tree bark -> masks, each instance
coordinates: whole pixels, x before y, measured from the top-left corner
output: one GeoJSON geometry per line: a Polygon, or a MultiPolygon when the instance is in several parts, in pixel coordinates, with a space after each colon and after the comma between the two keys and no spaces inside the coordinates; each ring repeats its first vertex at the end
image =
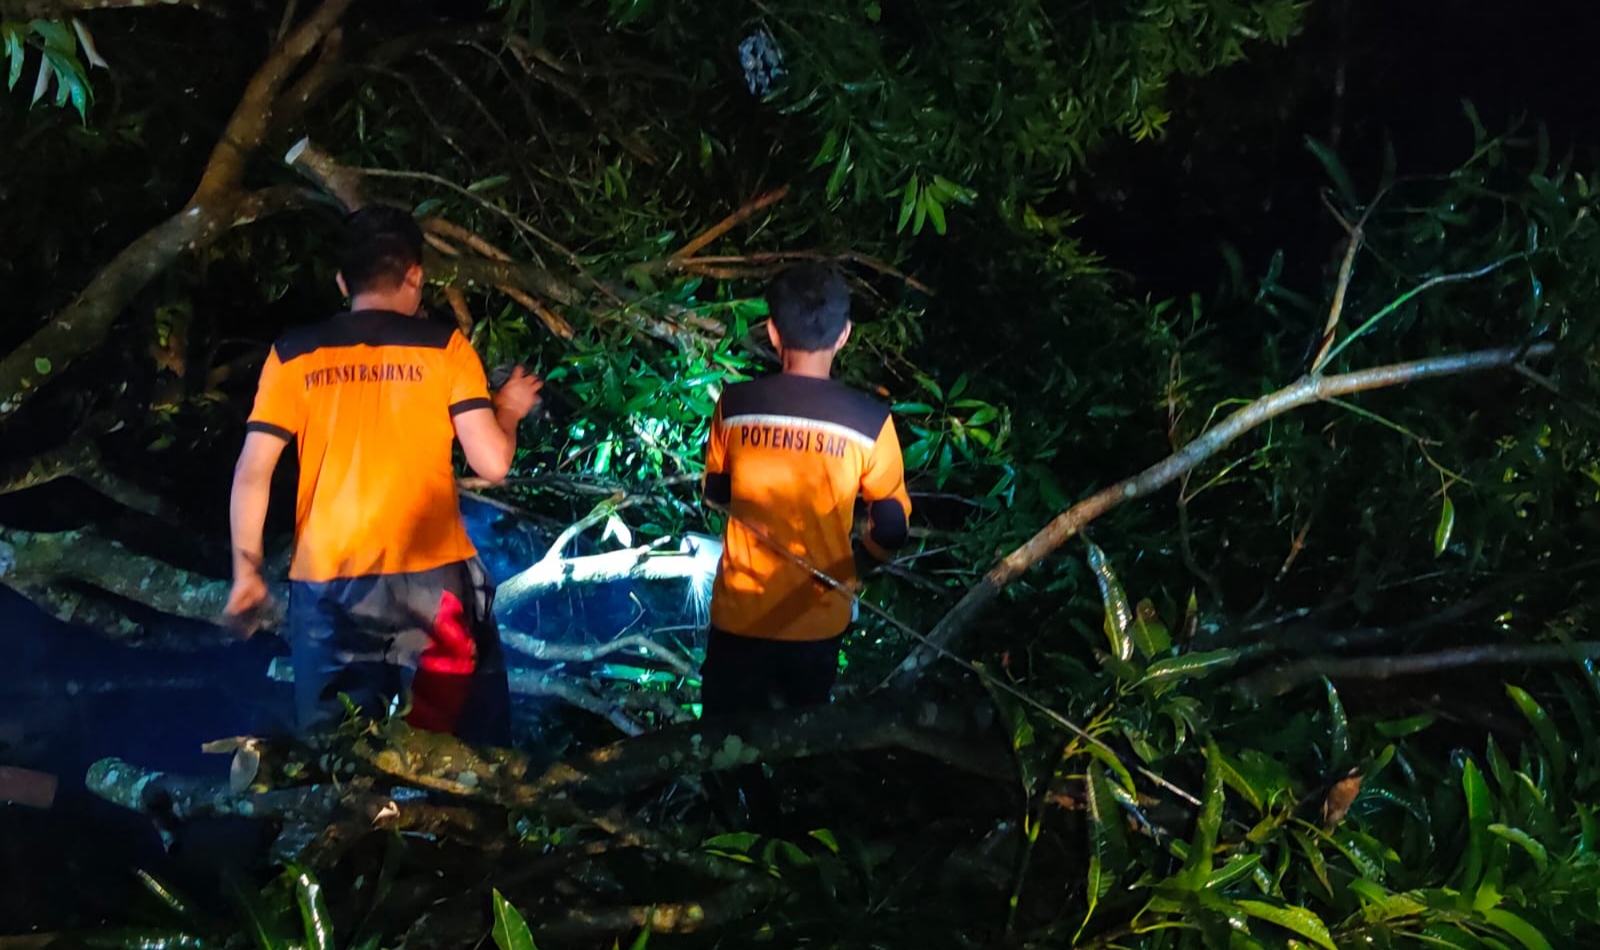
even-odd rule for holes
{"type": "Polygon", "coordinates": [[[1554,344],[1542,343],[1524,347],[1508,347],[1432,358],[1332,376],[1310,375],[1287,387],[1249,403],[1175,453],[1138,474],[1102,490],[1066,510],[988,572],[926,636],[925,642],[918,644],[885,684],[900,688],[909,687],[926,667],[938,659],[1006,587],[1092,522],[1123,503],[1150,494],[1174,482],[1254,428],[1286,412],[1330,398],[1421,381],[1512,366],[1530,358],[1545,358],[1554,353],[1554,344]]]}
{"type": "MultiPolygon", "coordinates": [[[[131,551],[120,544],[87,532],[73,531],[46,534],[0,529],[0,581],[26,595],[40,587],[70,579],[174,616],[211,621],[221,616],[229,591],[229,582],[172,567],[158,560],[131,551]]],[[[280,604],[286,602],[286,589],[281,587],[273,593],[280,604]]]]}

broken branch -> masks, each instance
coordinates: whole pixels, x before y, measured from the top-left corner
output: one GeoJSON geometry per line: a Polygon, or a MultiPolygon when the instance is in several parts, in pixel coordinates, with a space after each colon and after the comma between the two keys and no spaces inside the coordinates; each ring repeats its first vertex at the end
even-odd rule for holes
{"type": "Polygon", "coordinates": [[[1455,375],[1509,367],[1529,358],[1543,358],[1555,353],[1553,344],[1543,343],[1528,347],[1509,347],[1443,356],[1333,376],[1307,375],[1294,384],[1249,403],[1175,453],[1138,474],[1102,490],[1066,510],[990,570],[926,636],[890,677],[889,683],[899,687],[909,686],[926,666],[930,666],[1007,586],[1093,521],[1127,501],[1150,494],[1174,482],[1254,428],[1283,413],[1334,397],[1455,375]]]}

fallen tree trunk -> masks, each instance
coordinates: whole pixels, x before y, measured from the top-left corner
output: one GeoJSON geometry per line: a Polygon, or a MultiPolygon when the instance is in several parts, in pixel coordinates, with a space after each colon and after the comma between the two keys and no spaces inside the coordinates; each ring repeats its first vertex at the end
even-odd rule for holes
{"type": "Polygon", "coordinates": [[[899,666],[885,685],[903,689],[912,685],[923,670],[937,660],[1005,588],[1095,520],[1125,502],[1153,493],[1171,484],[1251,430],[1286,412],[1331,398],[1428,380],[1519,365],[1528,358],[1546,358],[1555,352],[1554,344],[1540,343],[1529,346],[1492,349],[1438,357],[1331,376],[1308,375],[1293,384],[1249,403],[1172,455],[1136,475],[1108,487],[1069,508],[992,568],[937,624],[899,666]]]}
{"type": "Polygon", "coordinates": [[[731,770],[761,762],[774,763],[838,752],[894,748],[920,753],[958,769],[1005,782],[1015,774],[1008,746],[991,732],[986,708],[952,710],[930,703],[912,704],[897,696],[796,711],[791,710],[678,725],[596,749],[576,759],[556,764],[530,780],[528,759],[520,753],[498,750],[477,751],[448,736],[397,729],[377,737],[359,739],[354,747],[335,755],[397,783],[515,808],[537,808],[581,798],[609,801],[681,776],[731,770]]]}
{"type": "MultiPolygon", "coordinates": [[[[230,587],[228,582],[181,569],[129,550],[119,543],[88,532],[37,533],[0,529],[0,582],[16,588],[26,596],[43,585],[54,585],[64,580],[72,580],[176,617],[214,621],[222,615],[230,587]]],[[[287,586],[279,585],[273,592],[279,603],[287,603],[287,586]]]]}

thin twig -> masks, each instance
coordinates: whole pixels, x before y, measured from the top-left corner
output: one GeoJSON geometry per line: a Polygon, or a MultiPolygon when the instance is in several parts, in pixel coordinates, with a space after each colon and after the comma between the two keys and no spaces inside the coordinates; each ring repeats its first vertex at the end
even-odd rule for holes
{"type": "Polygon", "coordinates": [[[1344,307],[1353,272],[1355,261],[1364,239],[1364,227],[1377,203],[1376,199],[1365,211],[1356,224],[1351,225],[1333,207],[1324,192],[1322,201],[1347,232],[1347,249],[1341,264],[1334,294],[1319,351],[1313,360],[1309,372],[1314,375],[1320,373],[1334,340],[1344,307]]]}
{"type": "Polygon", "coordinates": [[[1525,645],[1485,644],[1411,655],[1343,658],[1321,656],[1310,658],[1241,681],[1239,685],[1245,692],[1259,696],[1277,696],[1325,676],[1331,679],[1382,679],[1439,672],[1444,670],[1483,665],[1546,664],[1600,659],[1600,642],[1581,641],[1568,644],[1543,644],[1525,645]]]}
{"type": "Polygon", "coordinates": [[[1532,382],[1555,395],[1564,403],[1580,411],[1594,419],[1600,419],[1600,410],[1561,391],[1558,385],[1549,377],[1523,364],[1519,364],[1516,368],[1519,373],[1532,382]]]}
{"type": "Polygon", "coordinates": [[[1493,272],[1513,261],[1525,258],[1527,253],[1519,252],[1470,271],[1435,276],[1406,292],[1381,309],[1328,353],[1325,361],[1332,361],[1347,347],[1362,336],[1381,320],[1418,295],[1440,284],[1462,282],[1477,279],[1493,272]]]}

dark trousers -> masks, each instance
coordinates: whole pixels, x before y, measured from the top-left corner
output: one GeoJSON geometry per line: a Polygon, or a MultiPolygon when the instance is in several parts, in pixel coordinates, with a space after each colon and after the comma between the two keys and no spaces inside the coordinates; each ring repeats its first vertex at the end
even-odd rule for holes
{"type": "Polygon", "coordinates": [[[702,714],[706,717],[826,704],[838,673],[839,650],[844,634],[818,641],[776,641],[734,634],[712,627],[709,633],[706,656],[702,669],[702,714]]]}
{"type": "MultiPolygon", "coordinates": [[[[819,641],[775,641],[733,634],[713,627],[709,633],[706,656],[702,669],[702,717],[709,718],[827,704],[837,676],[839,653],[844,634],[819,641]]],[[[765,834],[787,834],[777,788],[760,766],[746,766],[709,779],[708,786],[714,804],[732,826],[746,826],[765,834]]],[[[793,770],[776,774],[779,785],[794,777],[793,770]]]]}
{"type": "Polygon", "coordinates": [[[376,718],[407,710],[419,663],[434,642],[433,629],[446,591],[453,593],[465,608],[476,650],[476,664],[461,686],[467,696],[454,732],[466,742],[502,746],[510,744],[510,699],[503,650],[493,612],[494,586],[477,558],[421,572],[379,575],[322,582],[296,582],[291,585],[288,626],[294,672],[298,726],[302,733],[336,728],[346,713],[342,693],[361,715],[376,718]]]}

